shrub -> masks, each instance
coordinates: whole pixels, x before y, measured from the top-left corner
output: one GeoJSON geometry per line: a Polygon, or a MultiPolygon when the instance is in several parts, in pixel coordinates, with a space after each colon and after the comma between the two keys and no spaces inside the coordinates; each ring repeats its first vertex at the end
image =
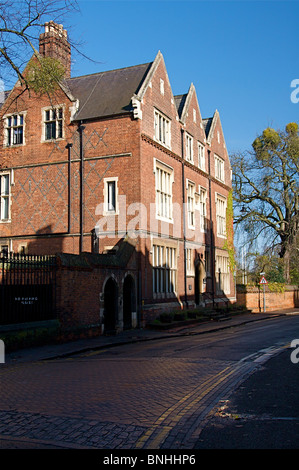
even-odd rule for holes
{"type": "Polygon", "coordinates": [[[173,314],[171,313],[162,313],[159,318],[162,323],[171,323],[169,322],[173,321],[173,314]]]}
{"type": "Polygon", "coordinates": [[[175,312],[173,319],[174,317],[174,321],[182,321],[186,319],[186,313],[182,312],[177,312],[176,314],[175,312]]]}
{"type": "Polygon", "coordinates": [[[197,312],[195,311],[189,311],[187,312],[188,318],[192,319],[196,319],[197,317],[197,312]]]}

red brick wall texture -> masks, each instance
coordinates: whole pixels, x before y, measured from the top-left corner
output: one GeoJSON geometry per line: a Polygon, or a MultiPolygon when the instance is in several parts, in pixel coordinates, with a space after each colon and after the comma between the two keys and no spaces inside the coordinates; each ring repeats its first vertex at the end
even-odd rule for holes
{"type": "MultiPolygon", "coordinates": [[[[298,287],[292,286],[286,286],[282,292],[276,292],[270,291],[268,287],[265,288],[265,311],[268,312],[278,311],[282,309],[287,309],[298,308],[299,304],[299,292],[298,287]]],[[[246,306],[249,309],[254,313],[259,313],[264,311],[264,299],[263,288],[249,288],[245,292],[242,288],[242,291],[237,290],[237,304],[246,306]]]]}
{"type": "MultiPolygon", "coordinates": [[[[216,291],[216,281],[213,277],[216,256],[227,256],[224,237],[217,234],[216,200],[218,195],[226,200],[231,189],[231,169],[218,110],[207,120],[202,119],[195,88],[192,84],[187,92],[179,98],[173,96],[163,56],[159,51],[142,82],[132,95],[132,99],[139,103],[139,115],[134,115],[133,108],[111,115],[92,116],[84,122],[83,141],[84,169],[81,181],[81,157],[78,127],[80,123],[74,119],[77,103],[76,98],[64,87],[59,87],[51,98],[26,91],[17,83],[0,110],[0,176],[6,170],[11,176],[10,195],[10,218],[0,222],[0,242],[16,252],[25,249],[28,253],[41,254],[69,253],[92,252],[92,230],[100,225],[99,254],[114,246],[133,229],[129,235],[137,238],[136,295],[140,312],[142,306],[153,306],[157,304],[182,306],[187,294],[190,304],[194,305],[196,292],[194,268],[185,281],[184,266],[184,248],[183,197],[187,203],[187,182],[194,183],[197,196],[201,187],[206,190],[206,213],[208,229],[201,232],[198,220],[195,229],[186,228],[187,248],[191,249],[191,264],[200,259],[206,263],[206,282],[200,290],[216,291]],[[175,293],[167,295],[153,295],[153,245],[160,243],[176,248],[177,261],[175,293]],[[172,171],[172,199],[175,222],[161,222],[150,212],[156,201],[156,163],[172,171]],[[116,178],[120,210],[109,227],[103,223],[101,208],[104,201],[104,184],[108,178],[116,178]],[[63,109],[63,138],[50,141],[43,140],[44,110],[55,106],[63,109]],[[24,141],[22,145],[7,146],[6,133],[7,115],[24,114],[24,141]],[[165,146],[155,138],[155,110],[170,122],[170,144],[165,146]],[[186,160],[186,133],[193,137],[193,163],[186,160]],[[215,154],[223,160],[223,182],[216,177],[215,154]],[[205,168],[199,168],[198,142],[205,147],[205,168]],[[80,191],[83,186],[83,206],[81,206],[80,191]],[[83,228],[82,234],[80,212],[82,208],[83,228]],[[72,144],[70,155],[66,144],[72,144]],[[177,109],[178,101],[182,105],[177,109]]],[[[102,291],[105,274],[104,267],[100,274],[72,272],[67,281],[61,288],[61,302],[65,324],[80,323],[83,314],[87,323],[95,322],[99,317],[99,296],[102,291]]],[[[233,274],[228,272],[229,281],[224,297],[234,303],[235,293],[233,274]]],[[[121,269],[115,266],[114,271],[118,283],[122,282],[121,269]]],[[[66,47],[57,54],[68,53],[66,47]]],[[[79,102],[79,110],[87,103],[79,102]]],[[[48,39],[53,36],[53,29],[48,39]]]]}

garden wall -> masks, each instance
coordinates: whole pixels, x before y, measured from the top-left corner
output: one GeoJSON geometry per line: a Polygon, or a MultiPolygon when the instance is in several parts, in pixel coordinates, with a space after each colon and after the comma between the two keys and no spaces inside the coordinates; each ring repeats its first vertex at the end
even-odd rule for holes
{"type": "MultiPolygon", "coordinates": [[[[286,309],[299,307],[299,290],[298,286],[284,286],[276,287],[267,285],[265,288],[265,307],[266,312],[275,311],[281,309],[286,309]]],[[[259,313],[264,311],[263,300],[263,286],[237,286],[237,305],[245,306],[254,313],[259,313]]]]}

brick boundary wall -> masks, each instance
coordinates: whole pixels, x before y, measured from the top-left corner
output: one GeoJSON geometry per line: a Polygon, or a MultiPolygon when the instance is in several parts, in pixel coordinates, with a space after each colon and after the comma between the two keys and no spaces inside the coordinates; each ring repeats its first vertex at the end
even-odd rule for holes
{"type": "MultiPolygon", "coordinates": [[[[105,258],[106,266],[103,262],[103,255],[94,255],[86,252],[81,255],[63,254],[57,254],[58,263],[56,277],[56,309],[57,317],[60,323],[61,340],[77,337],[96,336],[104,332],[104,293],[107,282],[113,280],[116,287],[115,305],[117,313],[115,319],[115,334],[124,328],[124,309],[125,281],[130,277],[133,283],[132,294],[135,300],[137,295],[137,279],[134,247],[123,243],[125,258],[111,259],[109,264],[109,256],[105,258]]],[[[137,303],[131,305],[132,327],[137,326],[137,303]]]]}
{"type": "MultiPolygon", "coordinates": [[[[285,286],[283,292],[275,292],[270,290],[267,285],[265,288],[265,298],[266,312],[275,311],[275,310],[299,307],[299,286],[285,286]]],[[[258,313],[263,312],[263,287],[255,286],[249,286],[245,287],[237,286],[237,305],[245,306],[254,313],[258,313]]]]}

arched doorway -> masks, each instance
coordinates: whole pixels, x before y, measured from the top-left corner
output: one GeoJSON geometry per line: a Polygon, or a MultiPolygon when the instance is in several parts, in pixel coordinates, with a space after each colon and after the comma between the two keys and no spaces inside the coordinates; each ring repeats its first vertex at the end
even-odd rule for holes
{"type": "Polygon", "coordinates": [[[131,275],[126,275],[123,285],[123,329],[129,329],[136,326],[136,304],[135,285],[135,281],[131,275]]]}
{"type": "Polygon", "coordinates": [[[112,278],[109,278],[105,284],[104,293],[104,332],[110,334],[115,333],[116,329],[116,325],[118,314],[118,289],[116,281],[112,278]]]}

